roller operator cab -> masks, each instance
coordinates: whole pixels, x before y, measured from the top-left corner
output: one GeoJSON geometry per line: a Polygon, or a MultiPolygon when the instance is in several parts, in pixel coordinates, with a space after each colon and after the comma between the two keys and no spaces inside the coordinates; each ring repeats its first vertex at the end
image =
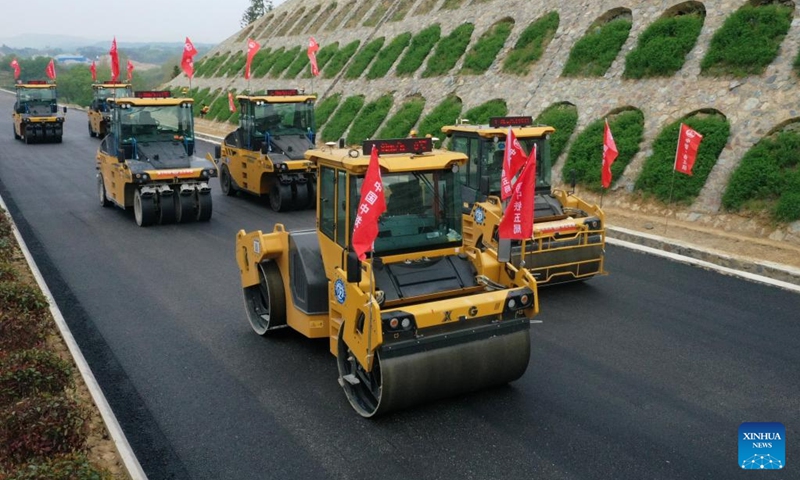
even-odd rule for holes
{"type": "Polygon", "coordinates": [[[43,81],[30,81],[26,83],[15,84],[16,96],[13,115],[13,130],[15,139],[22,140],[27,144],[37,142],[51,142],[60,143],[62,139],[66,108],[59,112],[57,101],[57,91],[56,84],[43,81]]]}
{"type": "Polygon", "coordinates": [[[213,162],[194,156],[194,138],[192,108],[193,100],[189,98],[171,98],[169,91],[160,92],[136,92],[136,97],[107,99],[110,109],[109,132],[103,140],[97,154],[97,192],[102,206],[113,204],[124,209],[132,206],[137,224],[141,226],[190,221],[208,221],[212,213],[212,203],[209,179],[218,175],[213,162]]]}
{"type": "Polygon", "coordinates": [[[463,246],[459,171],[467,161],[464,154],[432,149],[431,139],[403,139],[366,142],[362,150],[330,148],[309,150],[305,156],[317,166],[317,229],[288,232],[278,223],[270,233],[238,231],[235,256],[240,269],[246,314],[254,331],[263,336],[286,325],[310,338],[328,338],[330,351],[337,359],[339,383],[351,405],[361,416],[368,417],[442,398],[514,381],[524,374],[530,358],[530,318],[538,312],[537,284],[529,271],[498,262],[496,252],[463,246]],[[372,148],[378,148],[387,209],[380,217],[372,258],[360,263],[352,250],[351,236],[359,208],[360,194],[372,148]]]}
{"type": "Polygon", "coordinates": [[[488,125],[471,125],[463,124],[442,127],[442,131],[450,138],[450,149],[468,155],[468,162],[459,175],[463,202],[464,224],[464,244],[480,248],[499,249],[497,232],[504,206],[499,197],[501,174],[508,128],[512,128],[527,156],[535,144],[537,150],[534,231],[532,239],[525,242],[525,252],[522,258],[521,242],[511,242],[510,261],[516,264],[524,257],[525,267],[533,272],[540,286],[568,281],[583,280],[606,273],[604,269],[605,222],[604,212],[596,205],[583,201],[571,192],[553,188],[550,153],[549,136],[556,130],[549,126],[533,126],[532,117],[493,117],[488,125]]]}
{"type": "Polygon", "coordinates": [[[104,82],[92,84],[93,95],[93,99],[88,112],[88,128],[90,137],[104,137],[109,131],[109,125],[111,118],[111,111],[108,100],[115,98],[128,98],[133,97],[132,85],[127,83],[104,82]]]}
{"type": "Polygon", "coordinates": [[[240,125],[238,129],[226,136],[221,146],[216,149],[214,159],[219,168],[221,190],[226,195],[233,195],[239,190],[259,196],[268,195],[271,208],[276,211],[307,208],[314,206],[315,170],[312,163],[303,156],[307,150],[314,147],[315,137],[314,110],[315,95],[302,95],[296,90],[268,90],[265,96],[238,96],[240,125]]]}

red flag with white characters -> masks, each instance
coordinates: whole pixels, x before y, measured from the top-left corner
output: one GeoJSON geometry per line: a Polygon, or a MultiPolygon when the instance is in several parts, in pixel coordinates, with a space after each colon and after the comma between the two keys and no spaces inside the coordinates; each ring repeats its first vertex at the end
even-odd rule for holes
{"type": "Polygon", "coordinates": [[[379,233],[378,218],[386,209],[385,198],[379,165],[377,148],[373,147],[368,168],[361,189],[361,197],[355,221],[351,243],[360,260],[364,260],[367,252],[373,249],[373,244],[379,233]]]}
{"type": "Polygon", "coordinates": [[[682,123],[681,125],[676,154],[674,169],[677,171],[691,176],[693,166],[695,162],[699,146],[703,138],[701,134],[694,130],[690,127],[682,123]]]}
{"type": "Polygon", "coordinates": [[[120,72],[119,65],[119,60],[116,40],[114,36],[111,47],[110,52],[109,50],[111,61],[111,82],[114,83],[118,81],[120,72]]]}
{"type": "Polygon", "coordinates": [[[16,58],[10,62],[10,65],[14,72],[14,80],[18,80],[20,76],[20,66],[16,58]]]}
{"type": "Polygon", "coordinates": [[[133,76],[134,66],[131,60],[127,60],[127,79],[129,83],[132,80],[133,76]]]}
{"type": "Polygon", "coordinates": [[[309,45],[307,50],[307,54],[311,65],[311,72],[313,76],[317,76],[320,74],[316,58],[316,54],[319,50],[319,45],[313,37],[309,37],[309,45]]]}
{"type": "Polygon", "coordinates": [[[504,200],[510,197],[513,191],[511,182],[515,175],[526,162],[526,157],[521,145],[517,139],[512,129],[509,127],[506,139],[501,175],[501,199],[504,200]]]}
{"type": "Polygon", "coordinates": [[[507,206],[498,228],[498,234],[500,238],[521,240],[531,238],[533,231],[536,173],[536,146],[534,145],[530,154],[517,181],[514,186],[510,201],[507,206]]]}
{"type": "Polygon", "coordinates": [[[602,174],[602,187],[607,188],[611,185],[612,177],[611,166],[619,154],[611,131],[607,119],[605,122],[604,134],[603,151],[602,174]]]}
{"type": "Polygon", "coordinates": [[[193,57],[198,53],[190,39],[186,37],[185,41],[183,54],[181,62],[182,69],[189,79],[193,78],[194,69],[193,66],[193,57]]]}
{"type": "Polygon", "coordinates": [[[236,112],[236,108],[233,95],[232,92],[228,92],[228,94],[229,108],[230,112],[234,113],[236,112]]]}
{"type": "Polygon", "coordinates": [[[247,58],[246,62],[244,78],[246,79],[250,79],[251,73],[251,63],[254,56],[260,49],[260,44],[252,39],[248,39],[247,46],[247,58]]]}
{"type": "Polygon", "coordinates": [[[55,80],[56,78],[56,73],[54,61],[55,60],[51,59],[46,68],[46,74],[51,80],[55,80]]]}
{"type": "Polygon", "coordinates": [[[96,82],[97,78],[96,62],[94,61],[92,61],[92,63],[90,67],[90,70],[93,82],[96,82]]]}

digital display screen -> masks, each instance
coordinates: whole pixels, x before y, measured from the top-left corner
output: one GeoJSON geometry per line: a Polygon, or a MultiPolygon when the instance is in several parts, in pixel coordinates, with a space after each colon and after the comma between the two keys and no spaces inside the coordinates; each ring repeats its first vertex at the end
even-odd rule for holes
{"type": "Polygon", "coordinates": [[[377,148],[379,154],[409,154],[416,153],[431,152],[433,148],[433,142],[431,138],[404,138],[402,139],[370,140],[365,141],[362,147],[364,155],[371,155],[373,148],[377,148]]]}
{"type": "Polygon", "coordinates": [[[518,116],[514,117],[490,117],[490,126],[494,128],[503,127],[519,127],[528,126],[533,124],[533,120],[531,116],[518,116]]]}
{"type": "Polygon", "coordinates": [[[137,98],[146,98],[150,99],[165,98],[171,98],[171,91],[136,91],[133,95],[137,98]]]}
{"type": "Polygon", "coordinates": [[[31,80],[25,83],[33,85],[43,85],[47,84],[47,82],[43,80],[31,80]]]}
{"type": "Polygon", "coordinates": [[[274,89],[272,90],[267,90],[267,96],[293,96],[298,95],[298,89],[274,89]]]}

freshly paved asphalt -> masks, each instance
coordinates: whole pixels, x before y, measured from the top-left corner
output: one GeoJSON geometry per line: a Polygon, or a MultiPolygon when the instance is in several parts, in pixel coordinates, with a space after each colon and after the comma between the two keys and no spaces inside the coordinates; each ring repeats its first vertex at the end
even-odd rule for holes
{"type": "Polygon", "coordinates": [[[266,340],[252,333],[245,318],[233,250],[236,230],[271,229],[275,221],[292,228],[313,226],[313,211],[276,214],[257,198],[224,198],[213,181],[214,211],[211,222],[138,228],[131,212],[100,207],[95,194],[94,156],[99,142],[88,136],[84,112],[69,111],[63,145],[25,145],[11,137],[11,95],[0,94],[0,161],[0,191],[146,472],[151,479],[379,478],[383,479],[750,478],[737,467],[737,428],[744,421],[783,421],[788,432],[787,468],[770,478],[800,478],[800,295],[614,247],[607,252],[609,276],[541,291],[541,313],[532,327],[532,357],[527,374],[510,386],[444,401],[370,421],[353,413],[336,381],[336,366],[325,341],[310,341],[288,330],[266,340]]]}

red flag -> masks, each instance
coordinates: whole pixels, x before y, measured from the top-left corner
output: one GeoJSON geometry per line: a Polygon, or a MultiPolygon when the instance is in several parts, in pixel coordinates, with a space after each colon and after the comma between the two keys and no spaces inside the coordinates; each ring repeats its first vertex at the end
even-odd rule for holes
{"type": "Polygon", "coordinates": [[[506,139],[501,175],[501,199],[504,200],[512,195],[512,188],[511,181],[516,174],[525,163],[526,159],[524,152],[512,129],[509,128],[506,139]]]}
{"type": "Polygon", "coordinates": [[[607,120],[606,119],[604,131],[603,156],[602,171],[602,184],[604,188],[608,188],[612,181],[611,166],[617,157],[618,155],[618,151],[607,120]]]}
{"type": "Polygon", "coordinates": [[[386,205],[380,171],[377,148],[373,147],[369,165],[361,189],[361,197],[358,209],[358,214],[355,219],[353,233],[351,242],[354,250],[360,260],[365,260],[366,252],[373,249],[374,241],[379,232],[378,219],[381,214],[386,211],[386,205]]]}
{"type": "Polygon", "coordinates": [[[236,112],[236,108],[233,95],[232,92],[228,92],[228,96],[229,108],[230,112],[234,113],[236,112]]]}
{"type": "Polygon", "coordinates": [[[127,72],[127,79],[129,83],[132,79],[134,68],[134,66],[131,60],[127,60],[127,68],[126,66],[127,72]]]}
{"type": "Polygon", "coordinates": [[[310,37],[309,41],[309,45],[307,50],[307,54],[310,61],[311,67],[311,72],[313,76],[318,76],[320,72],[319,71],[317,62],[316,58],[316,54],[319,49],[319,45],[313,37],[310,37]]]}
{"type": "Polygon", "coordinates": [[[56,78],[56,73],[54,61],[55,60],[51,59],[46,68],[46,74],[51,80],[55,80],[56,78]]]}
{"type": "Polygon", "coordinates": [[[114,83],[118,81],[120,72],[119,65],[119,60],[116,39],[114,37],[110,51],[109,50],[111,61],[111,82],[114,83]]]}
{"type": "Polygon", "coordinates": [[[95,61],[92,61],[92,63],[90,67],[91,77],[92,75],[92,80],[94,83],[97,79],[97,76],[96,65],[95,61]]]}
{"type": "Polygon", "coordinates": [[[693,166],[695,162],[700,143],[702,142],[703,136],[688,126],[682,123],[681,125],[677,148],[674,169],[677,171],[691,176],[693,166]]]}
{"type": "Polygon", "coordinates": [[[190,80],[191,78],[192,80],[194,71],[193,66],[193,57],[198,53],[190,39],[186,36],[183,54],[181,62],[181,66],[183,70],[190,80]]]}
{"type": "Polygon", "coordinates": [[[252,60],[255,54],[259,51],[260,47],[259,43],[252,39],[248,39],[247,46],[247,57],[244,75],[245,79],[250,79],[250,69],[252,60]]]}
{"type": "Polygon", "coordinates": [[[536,148],[535,144],[513,189],[512,197],[500,222],[498,229],[499,238],[522,240],[531,238],[533,231],[536,173],[536,148]]]}
{"type": "Polygon", "coordinates": [[[20,76],[20,66],[16,58],[9,63],[11,67],[14,71],[14,80],[18,80],[20,76]]]}

